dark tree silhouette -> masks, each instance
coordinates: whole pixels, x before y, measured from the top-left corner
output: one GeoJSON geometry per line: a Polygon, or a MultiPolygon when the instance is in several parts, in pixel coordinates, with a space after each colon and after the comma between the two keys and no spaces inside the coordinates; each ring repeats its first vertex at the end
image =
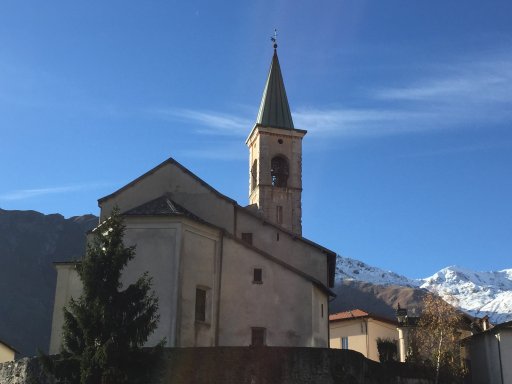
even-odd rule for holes
{"type": "Polygon", "coordinates": [[[72,299],[64,310],[63,344],[61,354],[54,358],[43,358],[44,365],[52,372],[54,376],[64,382],[86,384],[114,384],[146,382],[149,368],[161,349],[162,343],[154,349],[143,351],[142,346],[158,325],[158,303],[154,293],[151,289],[151,278],[145,273],[134,283],[124,288],[121,282],[122,270],[135,255],[135,247],[125,247],[123,243],[125,228],[119,210],[115,207],[111,216],[93,231],[93,241],[88,245],[86,256],[76,267],[83,285],[83,294],[77,299],[72,299]]]}

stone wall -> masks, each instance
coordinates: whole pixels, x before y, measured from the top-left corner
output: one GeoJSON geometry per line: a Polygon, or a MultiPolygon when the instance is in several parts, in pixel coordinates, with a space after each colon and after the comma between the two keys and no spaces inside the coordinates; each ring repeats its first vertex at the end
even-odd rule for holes
{"type": "Polygon", "coordinates": [[[167,353],[163,360],[159,374],[159,384],[208,384],[212,383],[233,384],[334,384],[338,383],[349,384],[429,384],[428,380],[415,377],[415,373],[402,364],[386,366],[367,359],[362,354],[348,350],[338,350],[323,348],[294,348],[272,347],[253,348],[247,347],[219,347],[217,348],[184,348],[167,353]]]}
{"type": "MultiPolygon", "coordinates": [[[[361,354],[353,351],[316,348],[299,348],[265,347],[258,348],[242,347],[217,347],[215,348],[179,348],[166,350],[155,373],[154,384],[311,384],[431,384],[428,380],[415,377],[418,373],[410,370],[403,364],[383,365],[364,358],[361,354]]],[[[0,364],[0,384],[51,384],[42,374],[37,358],[23,359],[14,362],[0,364]]]]}
{"type": "Polygon", "coordinates": [[[7,362],[0,364],[0,384],[51,384],[51,381],[46,378],[41,369],[38,358],[25,358],[14,361],[7,362]]]}

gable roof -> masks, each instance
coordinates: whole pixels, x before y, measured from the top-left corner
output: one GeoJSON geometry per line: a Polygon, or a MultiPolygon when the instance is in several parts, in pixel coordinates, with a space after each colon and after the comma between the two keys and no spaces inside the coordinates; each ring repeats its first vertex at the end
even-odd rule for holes
{"type": "Polygon", "coordinates": [[[398,325],[397,321],[384,317],[377,315],[375,315],[359,309],[348,310],[350,311],[341,312],[329,315],[329,322],[337,322],[350,320],[357,319],[371,318],[379,321],[394,325],[398,325]]]}
{"type": "Polygon", "coordinates": [[[167,165],[171,164],[175,165],[182,171],[190,176],[196,181],[219,197],[237,205],[236,201],[224,195],[215,189],[210,185],[196,175],[181,164],[171,157],[169,158],[127,184],[112,193],[108,195],[98,199],[98,205],[101,206],[101,203],[120,194],[122,192],[126,190],[140,181],[155,173],[160,169],[167,165]]]}
{"type": "Polygon", "coordinates": [[[241,206],[234,200],[221,193],[196,175],[174,159],[171,157],[169,158],[129,183],[108,195],[98,199],[98,204],[100,207],[103,202],[114,197],[155,173],[160,169],[170,164],[174,165],[183,172],[188,175],[218,197],[230,203],[238,210],[240,210],[249,215],[258,219],[264,224],[269,225],[288,235],[292,238],[303,242],[319,250],[326,255],[327,259],[329,275],[329,286],[334,286],[335,273],[336,253],[312,241],[294,233],[287,229],[275,223],[266,220],[256,212],[249,208],[241,206]]]}
{"type": "Polygon", "coordinates": [[[172,200],[169,195],[164,195],[162,196],[122,213],[123,216],[182,216],[190,218],[194,220],[204,222],[203,220],[172,200]]]}

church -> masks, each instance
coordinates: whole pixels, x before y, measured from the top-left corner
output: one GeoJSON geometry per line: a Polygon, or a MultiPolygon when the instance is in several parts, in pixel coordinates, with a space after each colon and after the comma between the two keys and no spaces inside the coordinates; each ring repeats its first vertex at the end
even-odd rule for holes
{"type": "MultiPolygon", "coordinates": [[[[170,158],[116,191],[98,200],[101,221],[108,218],[113,207],[118,206],[126,224],[125,245],[136,245],[136,255],[123,272],[123,282],[129,284],[147,271],[153,280],[153,288],[158,299],[160,320],[157,328],[145,345],[153,346],[165,337],[167,347],[252,346],[329,347],[329,302],[333,295],[336,253],[302,236],[302,141],[307,132],[294,127],[277,54],[276,44],[256,122],[246,141],[249,153],[249,206],[243,206],[215,189],[175,160],[170,158]]],[[[57,277],[50,347],[50,354],[59,353],[62,341],[63,309],[71,297],[81,296],[81,283],[73,262],[56,263],[57,277]]]]}

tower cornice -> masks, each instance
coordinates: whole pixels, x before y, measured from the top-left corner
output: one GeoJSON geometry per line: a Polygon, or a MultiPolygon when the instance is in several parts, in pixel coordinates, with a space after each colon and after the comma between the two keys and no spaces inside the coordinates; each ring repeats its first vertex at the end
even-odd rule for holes
{"type": "Polygon", "coordinates": [[[302,138],[307,134],[307,130],[298,129],[294,128],[295,129],[288,129],[284,130],[279,128],[261,125],[262,124],[255,124],[249,135],[246,140],[246,145],[249,146],[254,140],[256,136],[256,132],[262,135],[271,135],[285,137],[298,138],[302,138]]]}

